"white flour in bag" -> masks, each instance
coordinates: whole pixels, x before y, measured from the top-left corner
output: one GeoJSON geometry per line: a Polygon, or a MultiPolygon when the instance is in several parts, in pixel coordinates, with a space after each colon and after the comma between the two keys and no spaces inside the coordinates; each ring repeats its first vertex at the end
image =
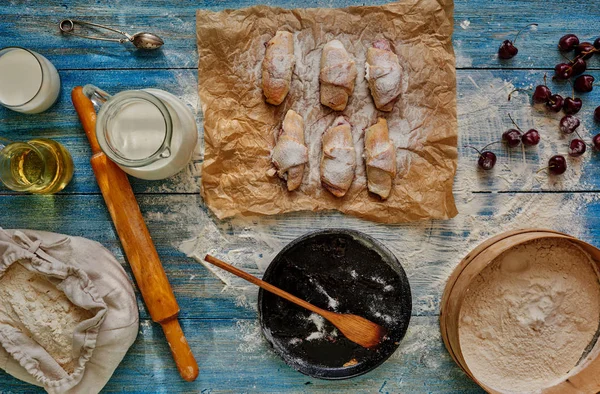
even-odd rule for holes
{"type": "Polygon", "coordinates": [[[22,324],[19,328],[46,350],[68,374],[74,371],[73,339],[73,332],[76,325],[92,316],[90,312],[73,304],[62,291],[58,290],[54,284],[41,275],[31,272],[17,262],[11,265],[0,279],[0,302],[3,306],[0,310],[0,318],[10,317],[10,320],[22,324]]]}

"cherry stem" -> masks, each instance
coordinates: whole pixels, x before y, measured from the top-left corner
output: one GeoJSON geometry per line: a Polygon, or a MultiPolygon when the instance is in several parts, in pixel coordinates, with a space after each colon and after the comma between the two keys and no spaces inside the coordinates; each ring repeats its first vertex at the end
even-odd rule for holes
{"type": "Polygon", "coordinates": [[[528,27],[533,26],[538,26],[538,24],[536,23],[531,23],[522,28],[516,35],[513,41],[513,44],[517,42],[516,41],[521,32],[528,28],[528,27]]]}
{"type": "Polygon", "coordinates": [[[519,131],[523,132],[523,131],[516,123],[513,119],[511,115],[510,114],[509,112],[508,115],[510,119],[514,126],[516,126],[519,131]]]}
{"type": "Polygon", "coordinates": [[[550,169],[552,166],[546,166],[548,167],[544,167],[540,169],[537,171],[536,170],[536,174],[544,170],[550,169]]]}
{"type": "Polygon", "coordinates": [[[591,144],[586,143],[584,138],[581,136],[577,130],[574,130],[575,134],[579,137],[579,139],[583,141],[585,145],[589,147],[589,148],[593,148],[593,145],[591,144]]]}
{"type": "Polygon", "coordinates": [[[482,148],[482,151],[484,151],[490,146],[494,144],[500,143],[503,141],[495,141],[490,143],[489,143],[482,148]]]}
{"type": "Polygon", "coordinates": [[[547,86],[547,73],[544,73],[544,77],[543,78],[544,82],[544,86],[548,87],[547,86]]]}
{"type": "MultiPolygon", "coordinates": [[[[565,55],[566,54],[561,53],[561,56],[567,60],[571,63],[572,63],[575,61],[570,59],[565,55]]],[[[575,59],[576,60],[578,57],[575,58],[575,59]]]]}
{"type": "Polygon", "coordinates": [[[464,145],[464,148],[469,148],[473,149],[478,153],[481,158],[483,155],[481,151],[475,147],[470,145],[464,145]]]}
{"type": "Polygon", "coordinates": [[[508,96],[508,101],[510,101],[513,93],[519,91],[524,91],[528,92],[532,90],[530,89],[520,88],[516,88],[510,92],[508,96]]]}
{"type": "Polygon", "coordinates": [[[570,79],[566,80],[568,81],[572,88],[572,99],[574,99],[575,98],[574,93],[575,93],[574,86],[574,85],[570,79]]]}

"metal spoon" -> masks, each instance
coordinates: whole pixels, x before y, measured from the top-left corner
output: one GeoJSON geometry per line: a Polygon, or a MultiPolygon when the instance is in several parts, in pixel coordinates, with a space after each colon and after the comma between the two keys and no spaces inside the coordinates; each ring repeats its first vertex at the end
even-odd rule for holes
{"type": "Polygon", "coordinates": [[[148,50],[156,49],[162,46],[165,42],[159,37],[152,33],[144,32],[140,32],[130,35],[125,32],[101,25],[93,23],[68,19],[60,21],[59,28],[62,33],[90,39],[123,43],[128,41],[133,43],[135,47],[148,50]],[[81,25],[85,25],[112,31],[127,37],[125,38],[109,38],[83,35],[75,32],[75,24],[81,25]]]}

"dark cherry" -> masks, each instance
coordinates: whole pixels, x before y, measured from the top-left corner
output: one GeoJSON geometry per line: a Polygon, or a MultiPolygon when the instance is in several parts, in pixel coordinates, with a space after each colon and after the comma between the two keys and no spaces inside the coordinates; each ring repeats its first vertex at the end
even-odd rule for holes
{"type": "Polygon", "coordinates": [[[582,58],[578,57],[570,63],[570,65],[572,69],[572,75],[575,76],[583,73],[587,69],[587,65],[586,61],[582,58]]]}
{"type": "Polygon", "coordinates": [[[484,170],[490,170],[495,166],[497,159],[496,155],[493,152],[489,151],[483,151],[480,155],[478,161],[478,166],[484,170]]]}
{"type": "Polygon", "coordinates": [[[498,55],[500,59],[510,59],[517,55],[518,51],[517,47],[514,44],[522,31],[531,26],[538,26],[538,23],[532,23],[527,25],[518,32],[513,40],[507,40],[503,41],[498,50],[498,55]]]}
{"type": "Polygon", "coordinates": [[[521,133],[519,130],[515,129],[509,129],[502,134],[502,139],[508,146],[512,148],[516,147],[520,144],[521,140],[521,133]]]}
{"type": "Polygon", "coordinates": [[[586,60],[592,57],[596,49],[591,43],[587,42],[583,42],[581,43],[575,47],[575,53],[576,57],[581,57],[586,60]]]}
{"type": "Polygon", "coordinates": [[[555,66],[555,78],[561,80],[565,80],[569,79],[572,75],[573,74],[573,70],[571,66],[569,64],[565,63],[560,63],[555,66]]]}
{"type": "Polygon", "coordinates": [[[596,49],[600,50],[600,37],[599,37],[594,41],[593,45],[596,49]]]}
{"type": "Polygon", "coordinates": [[[561,155],[555,155],[550,158],[548,164],[548,168],[551,173],[557,175],[563,174],[566,171],[567,167],[566,159],[561,155]]]}
{"type": "Polygon", "coordinates": [[[547,103],[550,98],[551,94],[552,95],[551,91],[547,86],[543,85],[538,85],[535,89],[534,94],[533,92],[532,99],[535,104],[547,103]]]}
{"type": "Polygon", "coordinates": [[[594,117],[595,121],[600,122],[600,106],[598,106],[594,111],[594,117]]]}
{"type": "Polygon", "coordinates": [[[557,94],[553,94],[555,95],[551,95],[549,99],[546,103],[546,107],[550,110],[554,112],[558,112],[562,109],[563,103],[564,102],[563,97],[557,94]]]}
{"type": "Polygon", "coordinates": [[[575,79],[573,86],[574,90],[578,92],[583,93],[591,92],[593,89],[593,84],[595,80],[595,79],[592,75],[584,74],[586,75],[581,75],[575,79]]]}
{"type": "Polygon", "coordinates": [[[499,48],[498,53],[499,58],[507,60],[513,58],[516,54],[517,56],[518,51],[517,47],[514,46],[513,42],[509,40],[508,40],[503,41],[503,42],[499,48]]]}
{"type": "Polygon", "coordinates": [[[522,135],[522,143],[527,146],[533,146],[537,145],[540,141],[540,135],[538,131],[534,129],[530,129],[522,135]]]}
{"type": "Polygon", "coordinates": [[[592,140],[594,146],[596,150],[600,150],[600,134],[598,134],[594,136],[592,140]]]}
{"type": "Polygon", "coordinates": [[[569,145],[568,154],[573,157],[578,157],[584,154],[586,150],[586,145],[584,141],[580,139],[572,139],[569,145]]]}
{"type": "Polygon", "coordinates": [[[558,43],[559,50],[568,52],[572,50],[579,44],[579,40],[577,36],[573,34],[567,34],[560,38],[560,39],[558,43]]]}
{"type": "Polygon", "coordinates": [[[579,112],[582,106],[582,100],[579,98],[576,98],[568,97],[564,99],[563,108],[563,109],[566,114],[573,115],[579,112]]]}
{"type": "Polygon", "coordinates": [[[580,124],[580,120],[577,118],[571,115],[566,115],[560,120],[559,127],[560,131],[565,134],[571,134],[578,128],[580,124]]]}

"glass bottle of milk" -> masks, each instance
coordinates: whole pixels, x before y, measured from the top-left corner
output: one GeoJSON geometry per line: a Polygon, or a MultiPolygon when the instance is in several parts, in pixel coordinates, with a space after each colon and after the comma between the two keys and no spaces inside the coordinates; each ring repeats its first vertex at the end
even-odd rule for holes
{"type": "Polygon", "coordinates": [[[93,101],[96,106],[101,106],[97,116],[96,131],[97,140],[103,152],[127,173],[138,178],[150,180],[164,179],[177,173],[187,166],[191,159],[198,140],[198,134],[194,115],[177,97],[163,90],[153,89],[123,91],[113,96],[92,85],[86,85],[83,90],[85,95],[93,101]]]}
{"type": "Polygon", "coordinates": [[[17,47],[0,48],[0,104],[14,111],[29,114],[40,113],[52,106],[58,97],[61,85],[58,73],[54,65],[43,56],[33,51],[17,47]]]}

